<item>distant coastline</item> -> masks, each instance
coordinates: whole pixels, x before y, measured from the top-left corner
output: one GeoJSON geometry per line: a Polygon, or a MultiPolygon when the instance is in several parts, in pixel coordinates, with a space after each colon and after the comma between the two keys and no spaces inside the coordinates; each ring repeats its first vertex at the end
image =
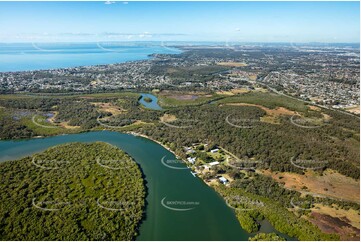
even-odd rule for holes
{"type": "Polygon", "coordinates": [[[0,58],[5,61],[0,63],[0,72],[10,72],[33,71],[72,68],[88,67],[100,65],[106,65],[123,63],[131,61],[137,61],[148,60],[155,54],[177,54],[182,52],[181,50],[163,45],[140,43],[96,42],[98,43],[0,43],[0,58]]]}
{"type": "Polygon", "coordinates": [[[0,43],[0,58],[6,61],[0,62],[0,72],[42,71],[47,70],[88,67],[102,65],[118,64],[133,61],[139,61],[151,59],[156,54],[177,54],[182,53],[181,46],[185,49],[209,48],[211,49],[236,46],[259,46],[268,47],[289,46],[293,48],[298,47],[305,47],[305,46],[317,48],[324,47],[333,47],[359,49],[359,43],[332,43],[310,42],[300,43],[302,42],[238,42],[216,41],[169,41],[165,42],[153,41],[111,42],[101,41],[99,42],[55,42],[51,43],[41,42],[37,43],[29,42],[0,43]]]}

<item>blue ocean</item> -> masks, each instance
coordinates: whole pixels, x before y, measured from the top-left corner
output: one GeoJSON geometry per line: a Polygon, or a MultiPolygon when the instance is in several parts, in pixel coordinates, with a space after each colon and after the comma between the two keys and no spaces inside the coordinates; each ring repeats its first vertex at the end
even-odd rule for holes
{"type": "Polygon", "coordinates": [[[129,61],[143,60],[151,58],[149,55],[154,54],[177,54],[182,52],[178,49],[169,47],[161,43],[124,43],[102,42],[94,43],[14,43],[10,44],[0,43],[0,72],[39,70],[84,66],[121,63],[129,61]]]}

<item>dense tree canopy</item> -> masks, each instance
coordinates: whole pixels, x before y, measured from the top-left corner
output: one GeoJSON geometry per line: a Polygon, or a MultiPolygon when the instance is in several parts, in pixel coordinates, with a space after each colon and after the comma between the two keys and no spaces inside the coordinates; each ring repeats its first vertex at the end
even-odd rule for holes
{"type": "Polygon", "coordinates": [[[114,147],[104,143],[94,143],[88,144],[73,143],[50,148],[42,153],[14,161],[5,162],[0,164],[1,181],[0,208],[0,240],[132,240],[137,234],[137,228],[142,218],[145,204],[145,188],[141,172],[137,164],[124,152],[114,147]]]}

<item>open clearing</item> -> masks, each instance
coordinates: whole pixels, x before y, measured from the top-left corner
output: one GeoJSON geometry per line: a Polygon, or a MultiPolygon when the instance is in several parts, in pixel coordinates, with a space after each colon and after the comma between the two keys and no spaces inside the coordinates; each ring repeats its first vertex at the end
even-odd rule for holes
{"type": "Polygon", "coordinates": [[[343,217],[334,217],[327,214],[320,213],[316,212],[312,212],[310,218],[308,218],[312,223],[318,226],[321,230],[322,231],[326,233],[336,233],[340,235],[341,242],[342,241],[350,240],[359,241],[360,236],[360,232],[359,229],[353,226],[348,223],[349,222],[347,218],[343,217]]]}
{"type": "Polygon", "coordinates": [[[203,92],[175,92],[163,91],[158,94],[158,96],[159,104],[163,107],[175,107],[180,106],[195,105],[199,105],[210,101],[213,99],[218,98],[221,96],[216,94],[211,94],[203,92]]]}
{"type": "Polygon", "coordinates": [[[284,115],[289,115],[289,116],[297,114],[296,112],[289,110],[283,107],[278,107],[274,109],[270,109],[260,105],[255,104],[243,103],[228,103],[225,105],[232,106],[248,106],[257,107],[263,110],[267,113],[267,115],[261,118],[261,121],[275,124],[278,123],[279,123],[278,118],[279,116],[284,115]]]}
{"type": "Polygon", "coordinates": [[[309,109],[315,111],[321,111],[321,108],[320,108],[316,106],[308,105],[309,109]]]}
{"type": "Polygon", "coordinates": [[[323,176],[318,175],[313,171],[306,171],[304,175],[294,173],[284,172],[279,172],[261,171],[262,174],[272,177],[275,181],[284,183],[285,188],[298,191],[302,193],[313,193],[339,199],[346,200],[354,202],[359,203],[360,197],[360,182],[353,179],[349,177],[344,176],[339,173],[328,169],[324,172],[323,176]],[[308,189],[301,189],[305,187],[308,189]]]}
{"type": "Polygon", "coordinates": [[[48,119],[49,123],[53,124],[54,125],[59,126],[66,129],[78,129],[81,127],[79,126],[72,126],[67,123],[69,122],[64,122],[56,123],[56,116],[59,114],[57,113],[59,112],[55,111],[51,113],[55,114],[50,118],[48,119]]]}
{"type": "Polygon", "coordinates": [[[217,65],[231,67],[243,67],[247,66],[247,64],[242,62],[218,62],[217,65]]]}
{"type": "MultiPolygon", "coordinates": [[[[278,117],[284,115],[291,116],[296,115],[300,115],[298,112],[292,111],[284,107],[278,107],[274,109],[271,109],[258,104],[242,103],[227,103],[224,105],[235,106],[248,106],[257,107],[265,111],[268,115],[261,117],[260,121],[274,124],[278,124],[280,123],[278,117]]],[[[321,124],[325,121],[329,121],[332,117],[322,112],[321,113],[323,116],[323,118],[318,120],[321,124]]],[[[317,111],[321,110],[318,107],[314,106],[308,106],[311,110],[317,111]]]]}
{"type": "Polygon", "coordinates": [[[176,120],[177,119],[175,115],[165,114],[161,117],[160,116],[160,121],[165,122],[172,122],[176,120]]]}
{"type": "Polygon", "coordinates": [[[123,110],[117,106],[111,103],[97,102],[93,102],[90,104],[92,104],[99,108],[99,111],[108,112],[112,114],[113,116],[121,114],[124,110],[123,110]]]}
{"type": "Polygon", "coordinates": [[[340,218],[354,227],[358,228],[359,230],[360,226],[360,218],[359,211],[352,209],[347,210],[339,208],[335,205],[334,206],[334,207],[325,206],[321,204],[314,204],[315,208],[315,212],[322,214],[326,214],[331,216],[340,218]]]}
{"type": "Polygon", "coordinates": [[[346,109],[347,111],[355,114],[360,114],[360,106],[358,105],[359,106],[351,107],[346,109]]]}
{"type": "Polygon", "coordinates": [[[270,109],[260,105],[245,103],[229,103],[225,105],[236,106],[250,106],[257,107],[265,111],[266,111],[267,115],[273,116],[286,115],[295,115],[296,113],[296,112],[289,110],[283,107],[279,107],[275,109],[270,109]]]}
{"type": "Polygon", "coordinates": [[[60,126],[67,129],[79,129],[82,127],[78,126],[72,126],[67,123],[69,122],[63,122],[59,123],[60,126]]]}
{"type": "Polygon", "coordinates": [[[224,95],[228,95],[230,96],[240,94],[246,93],[250,92],[250,90],[246,88],[234,88],[234,89],[227,91],[220,91],[216,92],[217,94],[224,95]]]}

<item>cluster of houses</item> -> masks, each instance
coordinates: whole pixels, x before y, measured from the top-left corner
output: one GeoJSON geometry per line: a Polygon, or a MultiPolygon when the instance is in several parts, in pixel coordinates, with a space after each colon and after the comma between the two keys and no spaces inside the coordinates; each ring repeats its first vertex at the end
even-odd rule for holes
{"type": "MultiPolygon", "coordinates": [[[[220,162],[218,161],[215,161],[202,165],[205,171],[209,171],[211,168],[216,166],[220,164],[220,162]]],[[[218,181],[223,184],[225,184],[225,185],[229,183],[229,180],[226,178],[222,176],[217,176],[218,181]]],[[[187,156],[187,160],[190,164],[194,165],[197,160],[197,157],[193,157],[189,156],[188,158],[187,156]]],[[[187,154],[193,154],[197,152],[191,147],[186,147],[184,148],[187,154]]],[[[220,149],[219,148],[215,148],[210,150],[211,153],[216,153],[220,151],[220,149]]],[[[192,175],[198,174],[192,172],[192,175]]]]}

